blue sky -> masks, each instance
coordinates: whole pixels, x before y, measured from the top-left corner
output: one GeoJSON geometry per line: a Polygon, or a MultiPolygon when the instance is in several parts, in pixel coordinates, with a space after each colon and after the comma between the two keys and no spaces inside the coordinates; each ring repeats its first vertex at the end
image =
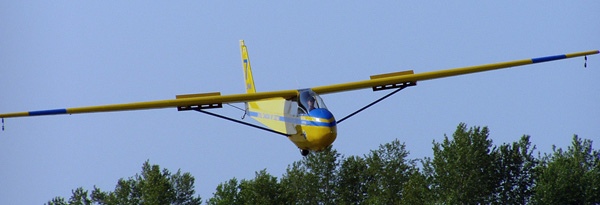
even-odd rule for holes
{"type": "MultiPolygon", "coordinates": [[[[303,88],[368,79],[372,75],[412,69],[415,73],[600,49],[599,1],[510,1],[433,3],[382,1],[370,4],[356,1],[262,2],[155,2],[139,1],[65,2],[61,1],[41,2],[1,1],[0,9],[0,113],[171,99],[176,95],[219,91],[223,94],[244,93],[239,40],[244,39],[248,48],[257,89],[263,91],[303,88]]],[[[0,204],[41,204],[56,196],[70,197],[71,190],[80,186],[90,190],[95,185],[104,190],[113,190],[118,179],[136,175],[146,159],[172,171],[190,172],[196,179],[196,190],[205,199],[210,198],[218,184],[232,178],[254,178],[254,172],[266,168],[269,173],[280,178],[289,164],[301,158],[297,148],[285,138],[194,112],[178,112],[174,109],[5,119],[5,131],[0,132],[0,204]]],[[[396,139],[405,142],[411,158],[432,157],[432,141],[441,141],[445,134],[451,135],[460,121],[472,126],[489,126],[494,144],[516,141],[527,133],[540,152],[551,152],[553,144],[566,149],[575,133],[594,142],[597,150],[600,137],[600,89],[597,84],[600,73],[600,56],[588,56],[588,68],[583,68],[584,58],[579,58],[422,82],[409,88],[339,125],[335,149],[345,156],[366,154],[380,145],[396,139]]],[[[386,94],[367,90],[321,96],[338,119],[386,94]]],[[[238,118],[243,112],[227,107],[215,112],[238,118]]]]}

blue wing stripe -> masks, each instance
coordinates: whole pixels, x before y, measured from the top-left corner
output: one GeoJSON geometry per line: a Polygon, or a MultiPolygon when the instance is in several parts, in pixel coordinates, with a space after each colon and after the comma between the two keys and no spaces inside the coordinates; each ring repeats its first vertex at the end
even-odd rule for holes
{"type": "Polygon", "coordinates": [[[556,56],[551,56],[536,58],[531,59],[532,61],[532,63],[537,63],[549,61],[563,59],[568,57],[565,55],[554,55],[556,56]]]}
{"type": "Polygon", "coordinates": [[[67,114],[67,110],[65,109],[55,109],[53,110],[49,110],[35,111],[31,111],[29,112],[29,116],[47,115],[63,114],[67,114]]]}

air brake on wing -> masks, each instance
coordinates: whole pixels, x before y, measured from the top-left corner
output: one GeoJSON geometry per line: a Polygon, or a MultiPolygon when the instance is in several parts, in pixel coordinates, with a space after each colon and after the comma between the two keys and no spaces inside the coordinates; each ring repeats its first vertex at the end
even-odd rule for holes
{"type": "MultiPolygon", "coordinates": [[[[413,86],[416,85],[416,81],[410,81],[408,82],[403,82],[399,83],[391,84],[380,85],[372,87],[373,91],[377,91],[391,89],[403,87],[413,86]]],[[[371,76],[370,77],[371,80],[375,79],[391,77],[395,77],[397,76],[414,74],[414,70],[407,70],[409,71],[405,71],[390,73],[377,75],[371,76]]]]}
{"type": "MultiPolygon", "coordinates": [[[[196,110],[201,109],[203,109],[222,108],[222,103],[212,103],[208,104],[195,104],[183,106],[177,106],[178,111],[196,110]]],[[[220,92],[215,92],[211,93],[192,94],[182,95],[176,95],[176,99],[187,98],[205,97],[212,96],[221,96],[220,92]]]]}

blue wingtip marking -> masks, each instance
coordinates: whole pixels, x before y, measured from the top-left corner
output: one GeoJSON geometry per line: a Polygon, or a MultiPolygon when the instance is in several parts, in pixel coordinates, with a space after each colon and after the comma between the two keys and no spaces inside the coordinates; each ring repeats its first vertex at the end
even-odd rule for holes
{"type": "Polygon", "coordinates": [[[33,111],[29,112],[29,116],[46,115],[64,114],[67,114],[67,110],[65,109],[53,109],[55,110],[51,110],[33,111]]]}
{"type": "Polygon", "coordinates": [[[562,59],[566,58],[566,55],[554,55],[556,56],[551,56],[536,58],[531,59],[532,61],[532,63],[536,63],[545,62],[549,61],[562,59]]]}

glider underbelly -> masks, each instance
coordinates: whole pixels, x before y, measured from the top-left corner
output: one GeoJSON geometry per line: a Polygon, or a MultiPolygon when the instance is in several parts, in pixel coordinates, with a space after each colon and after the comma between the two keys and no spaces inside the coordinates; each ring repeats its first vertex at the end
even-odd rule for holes
{"type": "Polygon", "coordinates": [[[320,151],[326,148],[334,142],[337,136],[337,127],[335,126],[331,127],[327,126],[322,126],[302,125],[302,129],[305,134],[306,138],[308,149],[315,151],[320,151]]]}

